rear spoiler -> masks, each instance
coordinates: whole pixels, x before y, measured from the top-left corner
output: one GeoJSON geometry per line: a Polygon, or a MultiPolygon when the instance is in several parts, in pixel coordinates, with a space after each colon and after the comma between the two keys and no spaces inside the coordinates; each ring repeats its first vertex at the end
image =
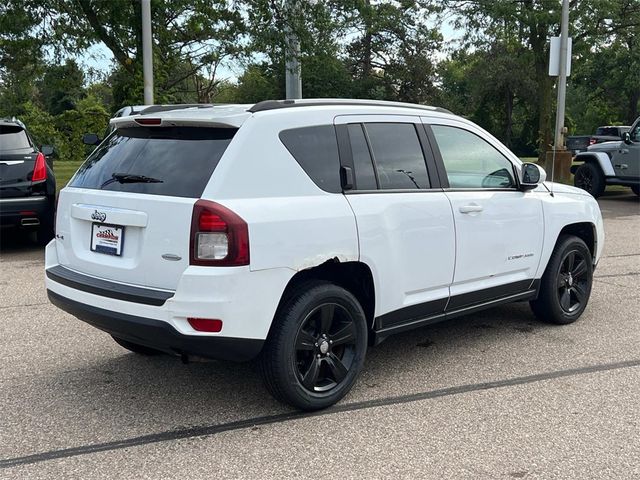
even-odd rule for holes
{"type": "Polygon", "coordinates": [[[149,115],[137,115],[125,117],[114,118],[110,120],[110,125],[117,129],[143,126],[152,127],[172,127],[177,126],[219,128],[239,128],[251,114],[246,113],[233,115],[223,116],[216,118],[210,118],[198,116],[189,117],[185,116],[177,117],[169,117],[149,115]]]}

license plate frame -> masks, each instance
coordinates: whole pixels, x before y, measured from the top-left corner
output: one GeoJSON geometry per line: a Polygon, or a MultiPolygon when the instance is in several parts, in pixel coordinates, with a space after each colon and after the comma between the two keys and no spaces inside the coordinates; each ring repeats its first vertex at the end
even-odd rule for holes
{"type": "Polygon", "coordinates": [[[94,252],[114,256],[121,256],[124,244],[124,239],[125,227],[121,225],[99,223],[93,222],[91,228],[90,249],[94,252]]]}

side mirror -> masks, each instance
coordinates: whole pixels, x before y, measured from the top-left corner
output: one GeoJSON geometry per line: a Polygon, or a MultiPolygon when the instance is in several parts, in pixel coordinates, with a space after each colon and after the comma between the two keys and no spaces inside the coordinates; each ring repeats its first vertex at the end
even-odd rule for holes
{"type": "Polygon", "coordinates": [[[545,170],[541,167],[534,163],[524,163],[522,167],[521,175],[520,184],[522,190],[530,190],[535,188],[546,180],[546,174],[545,170]]]}
{"type": "Polygon", "coordinates": [[[54,150],[53,146],[49,145],[42,145],[40,150],[45,157],[49,157],[53,155],[54,154],[54,150]]]}
{"type": "Polygon", "coordinates": [[[88,133],[83,135],[82,140],[85,145],[95,145],[99,144],[101,140],[100,139],[96,134],[90,133],[88,133]]]}
{"type": "Polygon", "coordinates": [[[622,135],[622,140],[623,140],[625,144],[630,144],[632,143],[630,133],[628,132],[624,132],[622,135]]]}

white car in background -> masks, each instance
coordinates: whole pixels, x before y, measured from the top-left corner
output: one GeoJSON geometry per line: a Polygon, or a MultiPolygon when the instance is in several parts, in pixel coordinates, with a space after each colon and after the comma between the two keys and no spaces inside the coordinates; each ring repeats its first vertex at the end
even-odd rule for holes
{"type": "Polygon", "coordinates": [[[390,335],[509,302],[529,301],[538,318],[562,325],[578,320],[588,304],[594,268],[602,252],[604,235],[598,203],[581,189],[555,184],[552,195],[541,167],[523,163],[494,137],[469,121],[437,108],[386,101],[327,100],[269,101],[251,105],[166,107],[112,120],[113,132],[97,147],[60,194],[55,238],[46,248],[46,286],[52,303],[107,333],[128,350],[144,354],[163,353],[244,361],[257,358],[267,387],[275,397],[300,409],[313,410],[333,405],[350,390],[363,365],[367,349],[390,335]]]}

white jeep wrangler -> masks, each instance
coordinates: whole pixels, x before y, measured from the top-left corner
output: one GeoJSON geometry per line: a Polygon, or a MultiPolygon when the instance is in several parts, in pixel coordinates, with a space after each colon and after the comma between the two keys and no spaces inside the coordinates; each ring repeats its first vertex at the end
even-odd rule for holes
{"type": "Polygon", "coordinates": [[[111,120],[115,130],[98,146],[59,195],[55,238],[46,248],[46,286],[52,303],[111,335],[123,347],[141,354],[159,353],[237,360],[257,359],[267,387],[275,397],[300,409],[323,409],[341,399],[353,385],[363,365],[367,348],[395,333],[468,314],[507,302],[529,301],[537,317],[560,325],[575,321],[586,308],[591,289],[593,271],[603,248],[604,232],[599,206],[589,194],[573,187],[545,184],[545,172],[534,164],[524,164],[500,142],[473,123],[438,108],[376,101],[307,100],[262,102],[258,104],[196,107],[157,106],[139,115],[111,120]]]}

